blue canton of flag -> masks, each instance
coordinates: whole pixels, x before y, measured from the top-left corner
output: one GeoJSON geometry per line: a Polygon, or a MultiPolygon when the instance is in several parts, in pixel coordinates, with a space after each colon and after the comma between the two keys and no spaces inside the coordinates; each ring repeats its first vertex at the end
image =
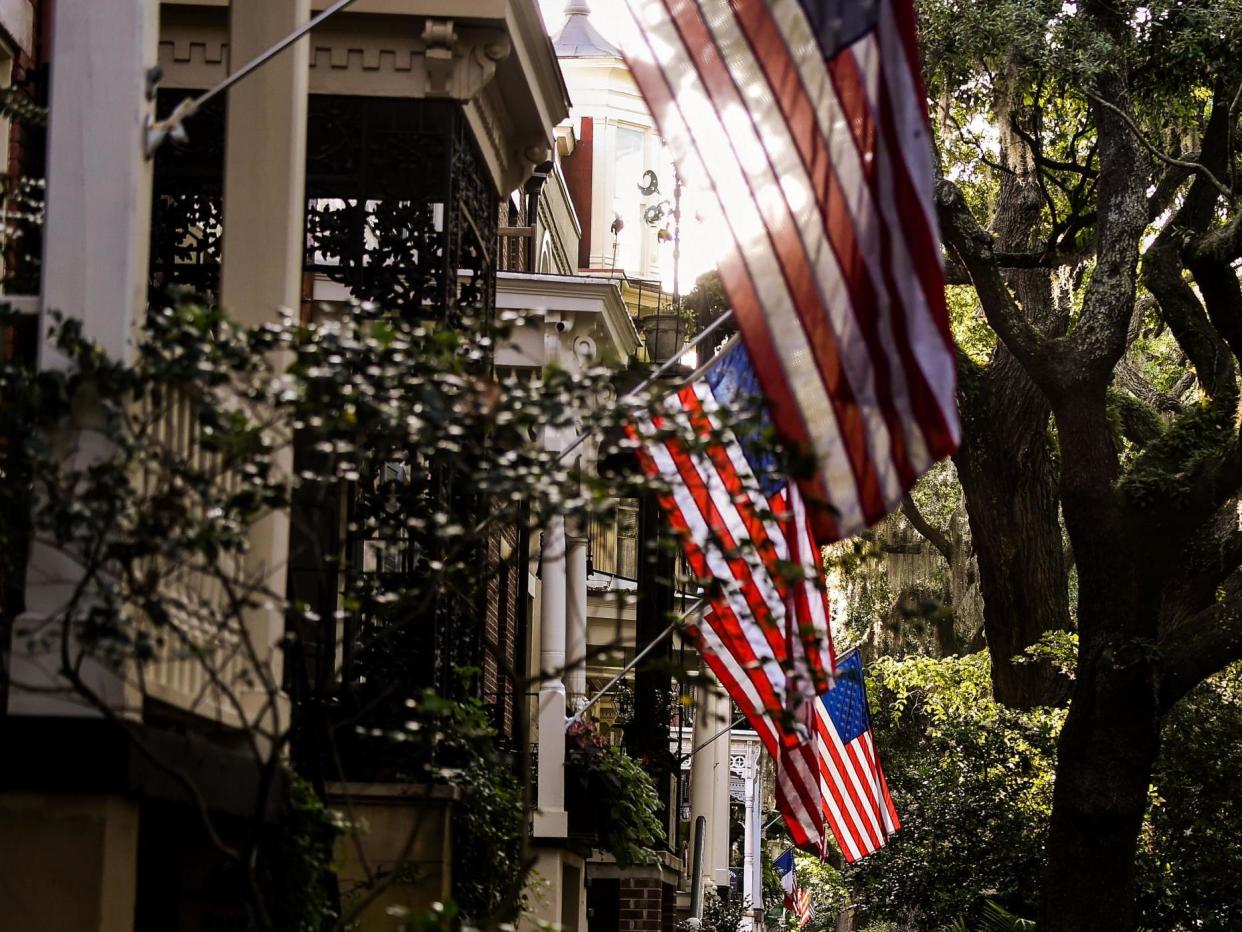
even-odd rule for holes
{"type": "Polygon", "coordinates": [[[837,681],[834,688],[821,697],[842,743],[847,745],[869,731],[870,726],[862,677],[862,666],[859,654],[854,650],[838,661],[836,672],[837,681]]]}
{"type": "Polygon", "coordinates": [[[788,479],[781,473],[779,461],[768,445],[762,442],[762,435],[772,429],[772,423],[765,405],[751,412],[746,409],[754,407],[755,400],[763,397],[762,388],[743,344],[735,341],[712,362],[704,377],[718,405],[726,411],[747,411],[753,423],[747,428],[736,432],[736,439],[764,497],[770,501],[785,488],[788,479]]]}
{"type": "Polygon", "coordinates": [[[831,59],[845,48],[876,28],[879,4],[876,0],[801,0],[809,24],[815,33],[824,59],[831,59]]]}

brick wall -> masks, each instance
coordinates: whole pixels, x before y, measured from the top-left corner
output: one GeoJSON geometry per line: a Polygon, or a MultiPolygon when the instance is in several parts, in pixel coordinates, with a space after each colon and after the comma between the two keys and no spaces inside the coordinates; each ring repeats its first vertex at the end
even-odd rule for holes
{"type": "Polygon", "coordinates": [[[581,225],[581,237],[579,243],[578,268],[589,268],[591,251],[593,169],[593,118],[582,117],[579,136],[573,152],[562,160],[562,168],[567,189],[581,225]]]}
{"type": "Polygon", "coordinates": [[[660,882],[660,878],[634,877],[620,879],[620,932],[673,932],[674,893],[673,885],[660,882]]]}

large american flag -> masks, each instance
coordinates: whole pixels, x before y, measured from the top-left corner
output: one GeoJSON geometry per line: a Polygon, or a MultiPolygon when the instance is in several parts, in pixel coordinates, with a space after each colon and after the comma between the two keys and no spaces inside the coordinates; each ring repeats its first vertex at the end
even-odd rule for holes
{"type": "Polygon", "coordinates": [[[637,453],[647,473],[664,479],[668,492],[660,497],[666,517],[679,536],[690,568],[700,580],[711,581],[710,606],[703,623],[689,628],[709,664],[736,699],[773,755],[780,744],[801,744],[810,729],[797,729],[793,713],[829,685],[834,662],[819,548],[812,538],[808,513],[795,486],[786,481],[770,448],[761,442],[771,430],[755,376],[743,344],[735,342],[708,365],[703,375],[666,399],[660,412],[636,422],[631,431],[643,441],[637,453]],[[739,416],[745,421],[735,431],[732,425],[739,416]]]}
{"type": "Polygon", "coordinates": [[[955,448],[960,433],[954,401],[956,365],[945,306],[943,275],[932,198],[932,166],[925,98],[919,68],[912,0],[624,0],[632,16],[622,46],[631,69],[686,182],[709,183],[720,212],[714,220],[732,233],[719,269],[777,429],[815,465],[798,478],[818,540],[824,544],[859,531],[891,510],[921,473],[955,448]]]}

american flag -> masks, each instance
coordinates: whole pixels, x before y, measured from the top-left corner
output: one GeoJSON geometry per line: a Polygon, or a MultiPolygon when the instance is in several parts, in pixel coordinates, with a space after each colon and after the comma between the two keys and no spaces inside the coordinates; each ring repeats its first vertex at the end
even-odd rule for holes
{"type": "Polygon", "coordinates": [[[660,499],[666,517],[680,537],[688,565],[697,578],[713,581],[704,622],[688,629],[709,664],[752,723],[773,755],[781,744],[802,744],[810,729],[798,735],[792,710],[811,704],[829,683],[834,660],[819,550],[812,539],[808,515],[795,486],[784,480],[774,454],[759,441],[770,432],[765,407],[753,408],[759,388],[744,346],[737,341],[712,361],[701,376],[666,399],[659,414],[639,420],[630,431],[642,441],[637,454],[647,474],[664,480],[669,491],[660,499]],[[737,432],[724,422],[746,412],[737,432]]]}
{"type": "Polygon", "coordinates": [[[850,861],[876,850],[898,825],[871,740],[857,652],[838,662],[834,656],[820,555],[796,486],[783,479],[777,459],[761,441],[769,429],[764,406],[754,407],[758,385],[743,344],[734,342],[707,366],[701,376],[666,399],[659,414],[637,421],[631,432],[642,441],[637,453],[647,473],[666,481],[661,507],[680,538],[690,568],[699,578],[717,582],[702,621],[686,628],[704,659],[777,762],[776,801],[796,846],[825,857],[829,829],[850,861]],[[829,691],[827,671],[844,678],[829,691]],[[736,430],[724,422],[740,415],[736,430]],[[811,701],[797,701],[812,689],[811,701]]]}
{"type": "Polygon", "coordinates": [[[670,523],[680,537],[689,566],[698,578],[715,582],[702,622],[688,626],[687,634],[775,760],[781,760],[776,800],[797,846],[824,854],[826,822],[815,741],[817,696],[827,688],[834,665],[827,598],[822,586],[822,562],[798,488],[785,479],[775,456],[762,440],[771,432],[764,405],[754,408],[759,387],[744,345],[736,341],[709,364],[701,376],[666,400],[659,414],[636,422],[632,432],[643,441],[637,453],[647,473],[665,480],[668,490],[660,502],[670,523]],[[722,421],[741,417],[735,430],[722,421]]]}
{"type": "Polygon", "coordinates": [[[888,513],[926,468],[955,449],[960,431],[954,401],[956,363],[944,300],[943,272],[932,198],[933,171],[912,0],[624,0],[631,15],[622,45],[629,65],[685,180],[709,183],[719,210],[718,222],[733,233],[719,269],[779,433],[816,465],[799,479],[818,540],[824,544],[859,531],[888,513]]]}
{"type": "Polygon", "coordinates": [[[804,926],[814,915],[813,901],[811,893],[808,888],[798,888],[794,898],[794,910],[798,918],[800,925],[804,926]]]}
{"type": "Polygon", "coordinates": [[[866,697],[862,660],[857,651],[852,649],[837,660],[835,686],[813,704],[816,720],[815,741],[821,778],[821,795],[825,817],[847,862],[852,862],[877,851],[901,825],[891,799],[872,736],[866,697]]]}

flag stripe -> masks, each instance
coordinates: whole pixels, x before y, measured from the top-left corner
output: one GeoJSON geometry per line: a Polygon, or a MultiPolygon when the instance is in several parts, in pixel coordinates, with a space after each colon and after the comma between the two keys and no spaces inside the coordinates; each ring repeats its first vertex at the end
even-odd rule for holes
{"type": "Polygon", "coordinates": [[[919,407],[918,416],[929,442],[931,461],[954,449],[957,439],[954,403],[956,364],[948,328],[939,252],[926,253],[935,240],[933,223],[922,209],[913,214],[896,206],[920,200],[911,196],[909,177],[901,158],[899,170],[906,180],[901,184],[902,197],[894,198],[893,160],[891,154],[895,147],[891,135],[885,145],[873,145],[876,132],[873,109],[881,100],[877,87],[879,52],[870,37],[831,63],[829,68],[840,99],[848,104],[849,121],[859,151],[875,151],[868,182],[884,220],[881,224],[891,256],[886,266],[909,311],[901,323],[909,332],[909,341],[924,346],[940,343],[948,347],[950,353],[913,355],[906,372],[918,378],[912,400],[919,407]],[[915,269],[916,277],[899,273],[904,269],[915,269]],[[926,387],[928,397],[921,395],[919,387],[926,387]]]}
{"type": "MultiPolygon", "coordinates": [[[[690,498],[689,491],[681,482],[671,482],[669,494],[662,504],[669,522],[682,539],[683,551],[692,570],[699,578],[721,580],[723,596],[713,596],[714,613],[730,622],[716,628],[729,651],[734,654],[759,695],[763,706],[772,716],[779,716],[785,705],[786,676],[779,660],[757,623],[742,624],[737,620],[751,617],[728,568],[717,555],[697,507],[690,498]]],[[[648,474],[669,476],[677,476],[666,448],[657,442],[639,450],[639,458],[648,474]]]]}
{"type": "MultiPolygon", "coordinates": [[[[835,662],[830,626],[830,611],[826,592],[822,585],[823,570],[822,553],[811,532],[809,515],[796,486],[791,486],[789,495],[792,520],[792,540],[796,542],[798,553],[790,555],[790,560],[801,565],[806,578],[799,586],[803,601],[794,616],[810,629],[801,633],[801,642],[813,644],[808,661],[817,684],[823,681],[826,686],[835,662]]],[[[822,692],[824,687],[817,686],[816,693],[822,692]]]]}
{"type": "MultiPolygon", "coordinates": [[[[823,729],[821,722],[821,728],[817,729],[818,743],[823,771],[828,778],[841,828],[849,835],[857,851],[865,851],[876,842],[871,830],[864,817],[864,812],[857,790],[841,757],[839,741],[835,742],[831,731],[823,729]]],[[[839,827],[834,823],[834,829],[839,827]]]]}
{"type": "MultiPolygon", "coordinates": [[[[781,351],[790,347],[778,345],[764,322],[765,306],[758,293],[774,294],[769,277],[763,276],[739,247],[743,230],[736,213],[724,212],[721,182],[706,169],[696,142],[677,107],[670,78],[656,62],[649,37],[641,28],[637,13],[627,1],[626,10],[631,16],[621,21],[634,29],[627,46],[627,61],[670,148],[688,177],[706,177],[717,199],[718,222],[709,225],[727,227],[734,236],[721,244],[720,275],[732,302],[736,319],[754,321],[747,336],[747,348],[757,371],[771,374],[763,382],[764,392],[769,401],[771,417],[778,431],[798,448],[813,450],[811,424],[824,425],[825,418],[811,416],[821,408],[811,389],[790,381],[781,351]]],[[[834,500],[822,468],[803,484],[817,505],[812,514],[817,540],[837,540],[843,535],[839,513],[826,505],[834,500]]]]}
{"type": "Polygon", "coordinates": [[[788,671],[801,681],[795,691],[816,695],[827,687],[832,668],[831,640],[825,596],[816,583],[823,571],[818,548],[812,541],[805,507],[795,487],[790,487],[787,495],[777,492],[771,501],[763,501],[760,485],[740,444],[722,422],[716,401],[706,378],[677,392],[675,398],[701,440],[720,439],[706,445],[707,463],[700,454],[694,457],[695,468],[709,481],[716,509],[728,522],[733,544],[743,550],[752,578],[757,582],[776,620],[784,613],[785,631],[774,622],[763,629],[777,657],[789,655],[788,671]],[[782,573],[772,574],[770,567],[787,560],[801,565],[807,579],[793,588],[795,606],[785,607],[791,588],[782,573]],[[759,515],[761,507],[770,517],[759,515]]]}
{"type": "Polygon", "coordinates": [[[914,467],[921,473],[938,457],[928,455],[919,425],[944,433],[944,413],[926,394],[931,392],[909,340],[905,316],[913,311],[907,295],[902,295],[892,269],[910,268],[888,255],[902,236],[892,236],[893,218],[878,219],[873,198],[875,184],[874,161],[866,157],[874,148],[874,137],[862,90],[852,78],[853,68],[843,68],[844,54],[829,63],[828,71],[804,61],[801,69],[789,46],[796,43],[804,46],[814,41],[800,7],[794,0],[738,0],[742,21],[768,71],[768,80],[792,129],[805,164],[832,164],[842,181],[820,198],[830,212],[838,201],[844,201],[843,190],[853,190],[857,201],[850,206],[861,244],[855,244],[871,276],[883,281],[887,295],[877,291],[877,296],[906,303],[894,313],[884,300],[876,305],[884,326],[879,333],[887,354],[898,353],[899,363],[885,371],[893,376],[893,391],[906,422],[914,467]],[[882,238],[885,259],[881,262],[874,241],[877,235],[882,238]],[[777,80],[772,69],[783,66],[790,77],[777,80]],[[908,389],[903,372],[915,380],[908,389]],[[842,123],[851,131],[840,133],[842,123]],[[856,143],[850,152],[849,138],[856,143]],[[818,107],[810,102],[812,92],[818,107]]]}
{"type": "Polygon", "coordinates": [[[703,623],[686,629],[698,641],[700,651],[711,668],[759,736],[768,752],[775,756],[778,752],[780,739],[773,721],[766,714],[766,707],[760,692],[746,671],[738,661],[738,656],[717,633],[718,624],[706,619],[703,623]]]}
{"type": "MultiPolygon", "coordinates": [[[[711,444],[707,452],[742,518],[749,538],[762,556],[770,554],[779,559],[785,558],[782,536],[774,521],[760,516],[759,509],[768,510],[769,504],[763,501],[758,479],[738,444],[711,444]]],[[[704,380],[677,393],[678,397],[701,438],[707,439],[726,431],[710,388],[704,380]]]]}
{"type": "Polygon", "coordinates": [[[843,694],[828,693],[818,705],[816,733],[821,757],[821,767],[830,780],[830,792],[824,798],[842,805],[826,805],[829,824],[847,861],[854,861],[873,853],[887,843],[888,837],[900,827],[875,750],[866,709],[865,687],[862,681],[862,664],[855,652],[850,652],[837,666],[846,668],[836,688],[846,690],[843,694]],[[840,715],[852,739],[844,742],[834,715],[840,715]],[[830,696],[837,711],[832,713],[829,708],[830,696]]]}
{"type": "Polygon", "coordinates": [[[855,742],[843,743],[825,710],[820,720],[825,740],[825,748],[834,765],[834,771],[839,775],[852,804],[851,813],[869,840],[871,847],[878,847],[882,842],[882,834],[874,800],[874,787],[867,787],[874,782],[867,778],[854,751],[855,742]]]}
{"type": "Polygon", "coordinates": [[[700,466],[679,441],[670,439],[664,444],[671,462],[687,491],[687,498],[697,511],[697,516],[685,515],[692,525],[701,519],[704,536],[695,539],[709,541],[708,552],[720,555],[715,559],[727,569],[727,575],[718,575],[717,579],[729,579],[737,583],[746,604],[774,653],[780,652],[784,645],[778,625],[783,619],[783,605],[778,608],[779,617],[774,617],[774,608],[780,602],[770,603],[768,590],[760,581],[760,574],[752,573],[750,563],[740,555],[739,540],[735,535],[742,525],[734,510],[725,505],[723,513],[716,497],[722,486],[717,477],[713,482],[714,470],[701,470],[700,466]]]}
{"type": "MultiPolygon", "coordinates": [[[[743,494],[741,479],[737,474],[726,448],[739,449],[736,443],[712,443],[707,446],[707,462],[701,454],[691,454],[681,442],[669,440],[666,445],[682,479],[693,491],[702,516],[716,535],[716,541],[728,556],[733,576],[743,585],[748,601],[774,652],[782,654],[784,646],[780,625],[784,615],[783,582],[772,577],[765,566],[764,554],[768,554],[767,565],[776,559],[776,548],[766,549],[767,532],[750,510],[750,496],[743,494]]],[[[694,388],[690,386],[669,399],[669,406],[680,404],[694,431],[701,437],[708,438],[714,434],[712,425],[705,422],[700,402],[694,388]]]]}
{"type": "MultiPolygon", "coordinates": [[[[796,96],[798,85],[791,82],[782,93],[767,73],[768,62],[755,51],[745,27],[744,18],[724,0],[699,0],[707,13],[723,66],[731,73],[736,89],[750,99],[755,128],[785,195],[785,200],[820,279],[827,316],[814,318],[829,323],[849,381],[867,425],[873,460],[877,463],[886,500],[916,478],[907,456],[904,430],[890,386],[896,375],[877,326],[878,317],[868,312],[879,302],[855,239],[851,208],[830,158],[812,151],[819,134],[800,132],[799,119],[814,127],[814,113],[790,110],[790,96],[796,96]]],[[[850,185],[849,190],[862,191],[858,185],[850,185]]]]}

